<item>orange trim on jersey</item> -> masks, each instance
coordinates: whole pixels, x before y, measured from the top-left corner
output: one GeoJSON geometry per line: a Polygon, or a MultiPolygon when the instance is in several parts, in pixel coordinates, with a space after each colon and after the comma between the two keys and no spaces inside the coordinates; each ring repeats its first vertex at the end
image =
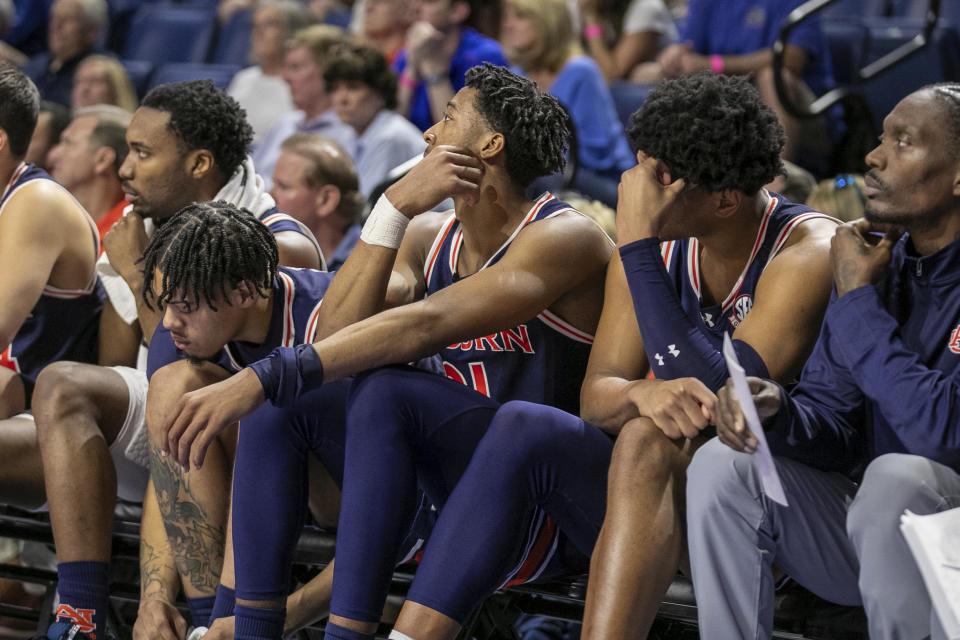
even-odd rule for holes
{"type": "Polygon", "coordinates": [[[767,261],[767,265],[772,260],[787,241],[793,230],[802,223],[814,219],[822,218],[836,222],[840,222],[832,217],[816,211],[813,211],[801,214],[792,219],[781,231],[778,235],[767,261]]]}
{"type": "Polygon", "coordinates": [[[295,289],[295,284],[291,277],[283,272],[279,272],[280,279],[283,283],[285,288],[284,296],[283,327],[281,346],[288,347],[294,346],[295,336],[295,330],[293,314],[293,304],[295,289]]]}
{"type": "Polygon", "coordinates": [[[462,248],[463,236],[462,226],[458,226],[451,244],[451,247],[449,259],[449,265],[451,273],[456,273],[456,267],[460,249],[462,248]]]}
{"type": "Polygon", "coordinates": [[[316,305],[309,316],[307,327],[303,339],[304,344],[314,342],[320,309],[323,301],[322,298],[316,305]]]}
{"type": "Polygon", "coordinates": [[[456,217],[452,214],[449,219],[440,230],[435,241],[428,254],[424,273],[426,286],[429,287],[435,264],[447,236],[456,222],[456,217]]]}
{"type": "Polygon", "coordinates": [[[770,196],[770,201],[766,210],[765,210],[757,236],[749,258],[735,285],[721,304],[721,308],[722,312],[726,312],[737,298],[748,270],[756,257],[762,245],[769,227],[769,223],[773,212],[779,204],[778,198],[770,196]]]}
{"type": "Polygon", "coordinates": [[[668,241],[660,244],[660,248],[665,268],[669,271],[670,266],[676,245],[676,241],[668,241]]]}
{"type": "Polygon", "coordinates": [[[544,310],[537,317],[551,328],[565,336],[576,341],[588,344],[592,344],[594,340],[594,336],[578,329],[561,318],[548,310],[544,310]]]}

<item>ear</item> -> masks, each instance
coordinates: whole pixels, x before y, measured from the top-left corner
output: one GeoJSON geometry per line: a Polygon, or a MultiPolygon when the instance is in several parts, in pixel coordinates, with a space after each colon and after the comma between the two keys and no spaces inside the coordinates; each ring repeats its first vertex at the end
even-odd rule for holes
{"type": "Polygon", "coordinates": [[[0,128],[0,151],[4,151],[9,150],[9,139],[7,134],[4,129],[0,128]]]}
{"type": "Polygon", "coordinates": [[[469,17],[471,12],[471,8],[469,2],[462,0],[457,0],[451,5],[450,12],[450,18],[453,23],[458,24],[464,23],[469,17]]]}
{"type": "Polygon", "coordinates": [[[502,133],[496,132],[487,132],[481,137],[480,142],[479,156],[481,160],[490,161],[504,150],[505,146],[505,139],[502,133]]]}
{"type": "Polygon", "coordinates": [[[230,301],[232,305],[241,308],[247,308],[253,305],[259,296],[256,292],[256,290],[248,281],[241,281],[234,290],[229,293],[230,297],[230,301]]]}
{"type": "Polygon", "coordinates": [[[717,202],[717,208],[716,215],[722,218],[729,217],[735,213],[739,208],[744,195],[741,191],[734,189],[727,189],[716,194],[717,202]]]}
{"type": "Polygon", "coordinates": [[[116,157],[116,153],[112,148],[104,146],[97,149],[94,155],[94,172],[99,175],[106,174],[115,174],[114,168],[114,164],[116,157]]]}
{"type": "Polygon", "coordinates": [[[319,188],[317,194],[315,202],[316,212],[317,217],[324,218],[336,211],[341,201],[342,195],[339,189],[335,185],[327,184],[319,188]]]}
{"type": "Polygon", "coordinates": [[[960,197],[960,163],[958,163],[957,171],[954,176],[953,183],[953,195],[956,197],[960,197]]]}
{"type": "Polygon", "coordinates": [[[211,151],[204,149],[197,149],[188,153],[185,163],[187,171],[194,179],[199,180],[207,176],[212,170],[214,166],[214,158],[211,151]]]}

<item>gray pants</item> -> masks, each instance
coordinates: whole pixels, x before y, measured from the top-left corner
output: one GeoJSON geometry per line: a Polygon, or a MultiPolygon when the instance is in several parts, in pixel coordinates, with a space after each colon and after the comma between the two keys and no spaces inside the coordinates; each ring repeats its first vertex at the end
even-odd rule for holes
{"type": "Polygon", "coordinates": [[[775,459],[790,507],[783,507],[765,498],[750,455],[735,452],[715,439],[698,450],[687,472],[687,517],[689,548],[702,638],[739,640],[772,637],[774,595],[772,567],[775,563],[801,585],[832,603],[865,606],[871,638],[906,640],[943,637],[921,577],[899,527],[899,517],[907,508],[918,514],[930,514],[960,505],[960,476],[950,468],[918,456],[887,454],[870,463],[859,488],[844,475],[820,471],[786,458],[775,459]]]}

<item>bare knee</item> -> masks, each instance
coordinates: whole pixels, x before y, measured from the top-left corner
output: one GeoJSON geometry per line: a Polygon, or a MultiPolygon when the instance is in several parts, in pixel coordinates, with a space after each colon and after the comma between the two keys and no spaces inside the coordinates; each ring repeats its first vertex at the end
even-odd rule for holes
{"type": "Polygon", "coordinates": [[[651,420],[644,418],[637,418],[625,424],[617,437],[612,456],[609,477],[610,487],[625,487],[648,486],[652,483],[661,483],[668,478],[684,470],[686,463],[681,446],[667,438],[651,420]]]}
{"type": "Polygon", "coordinates": [[[146,422],[151,441],[156,445],[166,438],[165,423],[184,394],[225,378],[228,374],[220,368],[209,363],[197,365],[185,360],[181,360],[162,367],[155,372],[150,380],[146,406],[146,422]]]}
{"type": "Polygon", "coordinates": [[[92,365],[62,361],[53,363],[44,368],[37,378],[33,396],[33,411],[36,421],[38,439],[42,442],[53,434],[66,429],[76,430],[78,424],[88,424],[90,420],[96,422],[98,415],[97,408],[91,399],[85,384],[84,370],[92,365]],[[89,420],[76,420],[81,416],[86,416],[89,420]]]}

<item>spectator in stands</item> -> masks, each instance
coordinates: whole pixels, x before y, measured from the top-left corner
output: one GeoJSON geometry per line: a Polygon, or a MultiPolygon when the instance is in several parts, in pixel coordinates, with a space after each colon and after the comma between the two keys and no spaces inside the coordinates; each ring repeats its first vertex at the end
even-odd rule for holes
{"type": "Polygon", "coordinates": [[[295,33],[310,24],[311,16],[302,5],[294,0],[265,0],[254,10],[251,37],[251,57],[256,64],[240,71],[233,77],[227,91],[246,111],[248,120],[254,131],[255,146],[281,118],[294,110],[289,87],[282,77],[286,50],[285,43],[295,33]]]}
{"type": "MultiPolygon", "coordinates": [[[[801,147],[814,153],[825,154],[829,147],[829,139],[825,123],[819,120],[802,122],[785,112],[774,88],[772,64],[773,56],[772,46],[786,17],[803,0],[735,0],[728,2],[716,2],[712,0],[690,0],[679,44],[671,45],[658,58],[665,77],[676,77],[703,70],[736,75],[752,75],[766,102],[776,113],[787,134],[783,157],[789,160],[796,160],[801,147]]],[[[833,84],[829,51],[820,28],[819,18],[815,16],[804,21],[792,31],[784,52],[784,78],[794,101],[807,104],[833,84]]]]}
{"type": "MultiPolygon", "coordinates": [[[[108,589],[107,575],[113,507],[118,495],[128,500],[142,500],[147,477],[148,441],[144,420],[147,391],[145,365],[136,368],[141,341],[150,342],[161,315],[142,303],[143,275],[138,262],[157,222],[166,219],[191,202],[221,199],[252,211],[276,237],[281,261],[292,266],[317,267],[322,263],[318,248],[309,233],[290,217],[278,212],[246,154],[253,135],[238,104],[208,80],[161,85],[152,89],[134,115],[127,130],[128,154],[119,171],[123,189],[132,208],[105,236],[105,254],[97,267],[109,297],[101,321],[100,366],[63,361],[46,368],[38,380],[34,413],[44,472],[37,490],[48,499],[58,558],[60,602],[70,607],[96,610],[90,617],[96,629],[74,628],[79,622],[64,614],[47,633],[52,638],[86,640],[85,633],[103,637],[108,589]],[[77,465],[77,451],[83,451],[83,465],[77,465]]],[[[203,540],[178,536],[164,541],[162,521],[152,491],[141,529],[147,548],[158,552],[145,555],[139,621],[148,638],[164,637],[179,616],[171,606],[179,576],[158,571],[156,567],[181,567],[187,597],[213,596],[196,589],[192,577],[202,586],[204,567],[181,560],[185,546],[200,554],[208,552],[203,540]],[[160,621],[166,622],[168,631],[160,630],[160,621]]],[[[196,476],[194,486],[199,490],[204,480],[196,476]]],[[[201,508],[191,504],[183,513],[201,508]]]]}
{"type": "Polygon", "coordinates": [[[323,76],[330,51],[336,46],[345,42],[344,32],[339,28],[326,25],[315,25],[297,32],[288,43],[284,63],[283,78],[289,87],[292,101],[297,110],[281,118],[254,150],[253,159],[259,173],[263,176],[268,189],[271,183],[273,171],[283,141],[296,132],[320,133],[336,141],[352,154],[354,148],[355,134],[352,128],[342,123],[333,109],[323,76]]]}
{"type": "Polygon", "coordinates": [[[420,0],[368,0],[364,1],[363,32],[359,39],[366,45],[376,49],[385,57],[389,64],[393,65],[404,46],[407,32],[411,24],[412,18],[411,4],[420,0]]]}
{"type": "Polygon", "coordinates": [[[47,169],[47,156],[49,152],[58,141],[62,133],[70,123],[70,112],[68,108],[58,103],[41,100],[39,113],[26,155],[24,160],[43,169],[47,169]]]}
{"type": "Polygon", "coordinates": [[[335,109],[341,121],[353,128],[356,133],[353,156],[358,174],[361,194],[367,199],[376,186],[382,182],[393,168],[423,153],[426,146],[421,131],[393,109],[396,105],[396,78],[383,57],[376,49],[360,46],[346,46],[335,51],[329,59],[325,74],[325,80],[335,109]]]}
{"type": "Polygon", "coordinates": [[[48,28],[48,52],[32,57],[23,69],[35,82],[43,99],[69,106],[74,73],[80,61],[92,52],[103,29],[107,26],[108,8],[105,0],[56,0],[51,7],[48,28]]]}
{"type": "Polygon", "coordinates": [[[71,108],[75,109],[97,105],[115,105],[131,114],[137,109],[137,96],[129,76],[121,63],[115,59],[107,56],[96,54],[85,58],[80,62],[74,75],[70,104],[71,108]]]}
{"type": "MultiPolygon", "coordinates": [[[[17,19],[14,5],[12,0],[0,0],[0,37],[4,38],[8,37],[17,19]]],[[[28,58],[24,53],[8,42],[0,40],[0,60],[16,66],[21,66],[27,62],[28,58]]]]}
{"type": "MultiPolygon", "coordinates": [[[[727,376],[720,348],[724,333],[731,333],[744,366],[789,381],[797,374],[816,336],[830,290],[828,242],[836,223],[816,212],[771,195],[762,188],[780,168],[781,127],[746,81],[706,75],[665,83],[654,90],[633,120],[630,133],[641,163],[623,175],[617,218],[619,252],[608,267],[603,310],[581,393],[580,417],[554,408],[526,402],[508,402],[499,409],[465,473],[441,511],[396,628],[421,640],[452,639],[472,606],[499,586],[518,557],[522,532],[545,513],[559,529],[558,556],[590,558],[590,577],[582,638],[593,640],[646,637],[663,595],[677,571],[682,551],[682,476],[691,452],[701,444],[715,403],[714,393],[727,376]]],[[[557,567],[542,562],[547,576],[557,567]]]]}
{"type": "Polygon", "coordinates": [[[8,25],[11,30],[3,35],[4,41],[27,56],[31,56],[41,53],[46,49],[47,41],[47,25],[51,1],[47,0],[40,2],[29,0],[11,0],[15,10],[15,15],[8,25]]]}
{"type": "Polygon", "coordinates": [[[359,194],[357,173],[349,156],[337,143],[318,134],[299,133],[285,140],[274,170],[273,185],[270,192],[280,209],[302,222],[310,229],[320,245],[330,271],[337,270],[346,260],[360,236],[360,216],[363,206],[363,197],[359,194]]]}
{"type": "Polygon", "coordinates": [[[448,102],[464,85],[466,70],[485,61],[497,65],[507,65],[500,44],[465,25],[473,9],[469,0],[412,0],[416,20],[407,33],[406,47],[398,56],[393,68],[399,73],[398,105],[397,112],[406,117],[421,130],[425,130],[442,119],[448,102]]]}
{"type": "Polygon", "coordinates": [[[587,45],[587,51],[603,72],[605,78],[610,83],[625,79],[629,79],[638,65],[654,60],[658,53],[676,39],[677,33],[672,16],[662,0],[580,0],[579,3],[583,25],[583,35],[587,45]]]}
{"type": "Polygon", "coordinates": [[[610,204],[616,203],[616,184],[621,173],[636,164],[628,144],[608,87],[598,66],[592,59],[584,55],[575,33],[566,0],[506,0],[501,38],[509,59],[539,86],[557,97],[571,115],[579,149],[577,190],[610,204]]]}
{"type": "Polygon", "coordinates": [[[807,199],[808,205],[844,221],[851,222],[864,216],[866,201],[864,194],[865,184],[864,177],[859,174],[841,174],[817,184],[807,199]]]}
{"type": "Polygon", "coordinates": [[[789,507],[765,499],[753,457],[758,441],[748,430],[729,384],[721,392],[713,417],[719,437],[698,451],[687,473],[688,536],[702,638],[771,638],[773,618],[773,564],[814,593],[836,603],[865,606],[871,639],[944,638],[919,571],[899,528],[904,509],[923,515],[954,507],[960,491],[960,438],[958,406],[960,290],[956,287],[960,256],[960,83],[930,85],[904,98],[885,119],[879,145],[866,156],[866,219],[840,226],[832,243],[835,296],[827,309],[822,331],[797,385],[788,393],[778,384],[758,377],[748,380],[789,507]]]}
{"type": "Polygon", "coordinates": [[[0,457],[0,502],[36,508],[43,503],[42,492],[22,480],[39,478],[40,460],[36,448],[33,421],[29,414],[6,420],[31,407],[36,377],[47,363],[66,358],[91,361],[95,358],[97,321],[102,305],[102,292],[94,268],[100,243],[94,223],[73,197],[41,170],[23,160],[37,115],[39,100],[37,90],[27,76],[9,65],[1,64],[0,73],[0,181],[6,185],[0,200],[0,379],[0,457]]]}
{"type": "Polygon", "coordinates": [[[60,184],[69,190],[96,222],[101,239],[114,223],[120,218],[127,203],[125,199],[118,172],[125,159],[128,150],[125,138],[126,130],[132,115],[123,109],[106,105],[84,107],[74,112],[74,118],[61,135],[60,140],[49,153],[50,175],[60,184]]]}

